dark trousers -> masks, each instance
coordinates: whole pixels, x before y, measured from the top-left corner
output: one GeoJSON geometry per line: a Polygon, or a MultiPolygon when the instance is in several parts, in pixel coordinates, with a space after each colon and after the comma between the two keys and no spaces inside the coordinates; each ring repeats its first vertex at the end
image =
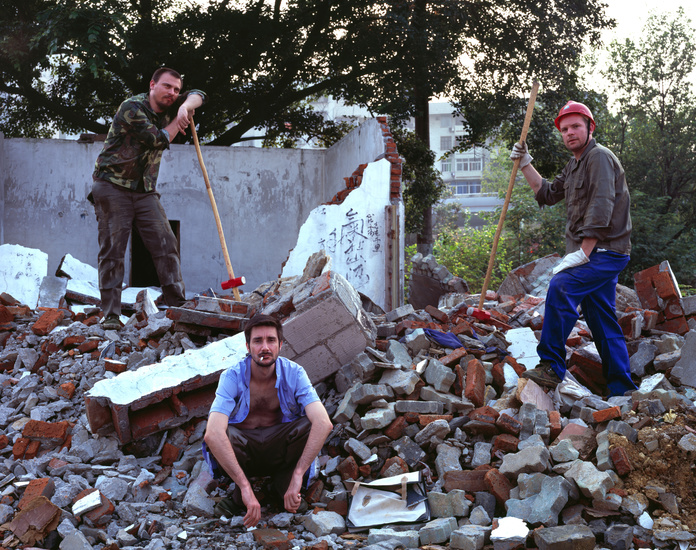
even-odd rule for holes
{"type": "Polygon", "coordinates": [[[586,264],[561,271],[552,278],[546,300],[544,319],[540,341],[537,351],[541,359],[550,362],[555,371],[562,380],[566,371],[566,353],[565,344],[578,318],[577,306],[580,305],[601,358],[605,376],[611,396],[623,395],[627,391],[637,389],[631,378],[629,357],[624,336],[616,317],[615,306],[615,297],[618,275],[628,263],[629,256],[609,251],[600,252],[594,251],[586,264]]]}
{"type": "Polygon", "coordinates": [[[180,306],[185,300],[185,291],[182,276],[177,241],[159,199],[159,193],[140,193],[98,180],[93,183],[92,192],[98,225],[99,254],[98,259],[99,284],[104,315],[121,314],[121,293],[124,276],[124,256],[133,225],[135,225],[142,240],[152,257],[162,289],[164,302],[171,306],[180,306]]]}
{"type": "MultiPolygon", "coordinates": [[[[263,427],[247,430],[239,429],[232,425],[228,426],[227,434],[237,459],[247,478],[261,476],[271,476],[273,488],[277,497],[282,498],[289,486],[293,471],[304,450],[311,427],[310,420],[305,416],[294,421],[269,427],[263,427]]],[[[241,494],[238,486],[233,493],[233,497],[236,503],[242,505],[241,494]]]]}

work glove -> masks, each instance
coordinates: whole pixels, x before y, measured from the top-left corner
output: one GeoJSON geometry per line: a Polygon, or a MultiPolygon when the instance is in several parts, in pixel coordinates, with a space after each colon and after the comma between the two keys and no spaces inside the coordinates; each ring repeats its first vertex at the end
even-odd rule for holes
{"type": "Polygon", "coordinates": [[[510,159],[514,161],[518,158],[520,159],[519,168],[523,168],[529,164],[533,161],[533,157],[529,153],[528,148],[526,142],[517,142],[513,147],[510,159]]]}
{"type": "Polygon", "coordinates": [[[565,255],[562,260],[552,271],[554,275],[568,268],[573,267],[579,266],[589,262],[589,259],[586,255],[582,249],[576,251],[565,255]]]}

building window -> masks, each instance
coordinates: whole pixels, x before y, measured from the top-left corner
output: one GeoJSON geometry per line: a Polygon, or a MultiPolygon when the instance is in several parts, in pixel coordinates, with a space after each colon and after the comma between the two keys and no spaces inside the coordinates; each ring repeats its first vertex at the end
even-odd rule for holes
{"type": "Polygon", "coordinates": [[[456,172],[463,172],[468,171],[468,159],[459,157],[461,158],[456,158],[456,172]]]}
{"type": "Polygon", "coordinates": [[[452,163],[451,159],[448,158],[441,161],[441,171],[443,174],[452,172],[452,163]]]}
{"type": "Polygon", "coordinates": [[[482,164],[480,159],[470,159],[469,162],[469,171],[479,171],[483,168],[481,166],[482,164]]]}
{"type": "Polygon", "coordinates": [[[440,122],[441,128],[449,128],[453,126],[451,117],[446,115],[444,115],[440,117],[440,122]]]}
{"type": "Polygon", "coordinates": [[[440,136],[440,149],[446,151],[451,149],[452,147],[452,137],[450,136],[440,136]]]}
{"type": "Polygon", "coordinates": [[[481,185],[480,181],[462,181],[458,182],[454,182],[449,185],[454,195],[462,195],[481,194],[481,185]]]}

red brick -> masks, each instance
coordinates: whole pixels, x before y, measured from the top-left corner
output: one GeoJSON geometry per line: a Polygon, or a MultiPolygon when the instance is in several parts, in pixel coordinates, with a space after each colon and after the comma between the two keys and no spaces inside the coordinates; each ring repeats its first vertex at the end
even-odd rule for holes
{"type": "Polygon", "coordinates": [[[169,466],[174,465],[172,464],[178,460],[181,451],[182,450],[178,447],[169,443],[165,443],[162,449],[161,457],[161,461],[162,465],[169,466]]]}
{"type": "Polygon", "coordinates": [[[484,368],[480,361],[476,359],[472,359],[467,365],[466,378],[466,385],[464,393],[464,396],[472,402],[477,407],[481,407],[484,405],[485,381],[486,377],[484,368]]]}
{"type": "Polygon", "coordinates": [[[409,472],[408,464],[401,457],[395,456],[396,457],[391,457],[386,460],[380,472],[380,476],[383,476],[386,471],[394,464],[397,464],[401,470],[404,474],[409,472]]]}
{"type": "Polygon", "coordinates": [[[493,365],[492,371],[493,385],[499,390],[503,388],[505,384],[505,380],[503,363],[499,362],[493,365]]]}
{"type": "Polygon", "coordinates": [[[445,420],[449,422],[453,419],[453,415],[447,415],[425,414],[420,414],[418,422],[420,426],[424,427],[433,422],[439,420],[445,420]]]}
{"type": "Polygon", "coordinates": [[[4,305],[0,304],[0,324],[4,324],[13,322],[14,318],[14,316],[4,305]]]}
{"type": "Polygon", "coordinates": [[[329,501],[327,507],[327,511],[334,512],[344,517],[346,517],[348,513],[348,500],[337,500],[333,499],[329,501]]]}
{"type": "Polygon", "coordinates": [[[561,416],[560,412],[556,410],[549,412],[550,434],[550,440],[555,441],[562,431],[561,416]]]}
{"type": "Polygon", "coordinates": [[[62,321],[64,314],[64,310],[56,309],[47,309],[33,325],[32,330],[36,335],[45,336],[49,333],[62,321]]]}
{"type": "Polygon", "coordinates": [[[494,423],[476,420],[472,420],[461,427],[469,436],[477,436],[479,435],[484,436],[488,440],[500,432],[494,423]]]}
{"type": "Polygon", "coordinates": [[[657,295],[664,300],[675,298],[679,298],[679,291],[675,283],[671,270],[666,271],[662,271],[654,276],[653,275],[652,283],[655,288],[657,295]]]}
{"type": "Polygon", "coordinates": [[[26,488],[21,499],[18,504],[18,508],[21,510],[32,500],[40,496],[43,496],[50,500],[54,493],[55,489],[54,481],[50,478],[40,478],[31,480],[29,484],[26,488]]]}
{"type": "Polygon", "coordinates": [[[669,320],[662,323],[658,323],[656,326],[657,329],[667,332],[675,333],[680,335],[684,335],[689,331],[689,327],[685,317],[680,317],[678,318],[669,320]]]}
{"type": "Polygon", "coordinates": [[[494,495],[498,504],[503,505],[510,497],[510,492],[512,488],[512,485],[508,479],[496,469],[492,468],[485,473],[484,481],[487,491],[494,495]]]}
{"type": "Polygon", "coordinates": [[[451,354],[446,355],[439,359],[440,362],[445,365],[450,367],[454,364],[459,362],[462,357],[466,356],[467,350],[463,347],[455,349],[451,354]]]}
{"type": "Polygon", "coordinates": [[[368,464],[363,464],[365,465],[361,465],[358,467],[359,475],[363,477],[368,477],[371,473],[371,466],[368,464]]]}
{"type": "Polygon", "coordinates": [[[521,429],[521,424],[518,420],[511,416],[506,413],[501,413],[497,418],[495,422],[500,431],[509,434],[516,436],[519,436],[521,429]]]}
{"type": "Polygon", "coordinates": [[[8,445],[9,441],[8,435],[2,434],[0,436],[0,450],[4,449],[8,445]]]}
{"type": "Polygon", "coordinates": [[[168,426],[177,415],[165,402],[161,402],[143,409],[137,410],[130,418],[130,424],[131,434],[133,439],[138,439],[159,431],[161,427],[168,426]]]}
{"type": "Polygon", "coordinates": [[[624,315],[618,319],[619,326],[621,327],[623,335],[627,337],[631,338],[633,334],[633,325],[632,320],[638,315],[634,312],[624,315]]]}
{"type": "Polygon", "coordinates": [[[113,372],[119,374],[126,371],[127,365],[126,363],[117,360],[111,359],[105,359],[104,365],[106,371],[113,372]]]}
{"type": "Polygon", "coordinates": [[[40,441],[36,440],[31,440],[27,446],[24,456],[25,460],[30,460],[36,457],[39,451],[41,445],[40,441]]]}
{"type": "Polygon", "coordinates": [[[462,334],[471,337],[473,337],[474,332],[472,326],[469,322],[465,320],[460,320],[456,326],[452,328],[451,332],[456,335],[462,334]]]}
{"type": "Polygon", "coordinates": [[[30,442],[30,440],[26,438],[21,437],[16,440],[13,446],[13,451],[12,451],[14,459],[18,460],[22,459],[25,455],[28,446],[30,442]]]}
{"type": "Polygon", "coordinates": [[[470,421],[476,421],[485,422],[491,424],[495,424],[497,419],[501,415],[498,411],[489,406],[484,406],[473,410],[469,415],[470,421]]]}
{"type": "Polygon", "coordinates": [[[460,397],[463,395],[465,387],[466,374],[463,368],[458,364],[454,366],[455,381],[452,386],[452,392],[456,395],[460,397]]]}
{"type": "Polygon", "coordinates": [[[623,476],[627,474],[633,470],[633,468],[628,455],[623,447],[615,447],[610,450],[610,457],[614,465],[614,469],[619,476],[623,476]]]}
{"type": "Polygon", "coordinates": [[[38,440],[46,444],[48,447],[53,446],[62,445],[66,440],[68,435],[69,425],[67,421],[52,423],[35,420],[30,420],[25,426],[22,433],[23,437],[38,440]]]}
{"type": "Polygon", "coordinates": [[[460,471],[452,470],[444,473],[444,481],[445,491],[449,492],[455,489],[460,489],[469,492],[479,492],[488,490],[484,480],[487,470],[468,470],[460,471]]]}
{"type": "Polygon", "coordinates": [[[509,434],[501,434],[494,437],[492,441],[493,445],[492,453],[494,453],[499,450],[505,453],[510,453],[518,451],[519,439],[513,435],[509,434]]]}
{"type": "Polygon", "coordinates": [[[89,353],[98,349],[99,345],[99,340],[88,340],[78,346],[78,351],[83,354],[89,353]]]}
{"type": "Polygon", "coordinates": [[[70,349],[76,347],[84,342],[87,338],[83,335],[75,335],[71,336],[67,336],[62,342],[62,349],[70,349]]]}
{"type": "Polygon", "coordinates": [[[57,393],[58,395],[67,399],[71,399],[75,391],[75,385],[71,382],[67,382],[60,385],[57,389],[57,393]]]}
{"type": "Polygon", "coordinates": [[[431,305],[426,305],[425,310],[430,316],[436,320],[441,323],[448,323],[449,321],[448,315],[446,313],[431,305]]]}
{"type": "Polygon", "coordinates": [[[309,504],[312,504],[320,501],[321,499],[324,488],[324,484],[321,480],[317,479],[310,485],[305,494],[305,498],[309,504]]]}
{"type": "Polygon", "coordinates": [[[357,463],[355,459],[351,455],[340,463],[337,468],[343,480],[348,480],[350,479],[357,480],[359,476],[359,471],[357,463]]]}
{"type": "Polygon", "coordinates": [[[384,430],[384,434],[391,439],[394,440],[400,439],[403,435],[404,429],[406,426],[406,420],[404,416],[399,416],[384,430]]]}
{"type": "Polygon", "coordinates": [[[621,418],[621,410],[618,406],[614,406],[609,408],[598,411],[592,412],[594,421],[598,423],[605,422],[614,419],[621,418]]]}
{"type": "Polygon", "coordinates": [[[634,274],[634,287],[643,308],[648,309],[657,310],[659,306],[658,297],[656,292],[650,280],[636,280],[634,274]]]}

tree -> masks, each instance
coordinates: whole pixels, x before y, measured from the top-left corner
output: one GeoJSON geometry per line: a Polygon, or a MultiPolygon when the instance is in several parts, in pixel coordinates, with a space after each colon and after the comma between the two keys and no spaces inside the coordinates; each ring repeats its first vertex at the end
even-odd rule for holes
{"type": "MultiPolygon", "coordinates": [[[[249,129],[264,128],[267,143],[291,144],[298,135],[322,136],[326,131],[337,132],[304,101],[318,95],[328,95],[401,120],[415,115],[420,130],[427,129],[427,100],[443,94],[451,97],[470,130],[461,147],[484,143],[486,136],[515,112],[533,77],[552,90],[570,77],[584,43],[596,44],[601,30],[610,26],[600,0],[562,0],[541,4],[534,0],[492,0],[488,2],[463,2],[459,0],[273,0],[212,0],[205,5],[181,0],[0,0],[0,130],[9,136],[44,136],[52,130],[104,132],[119,103],[129,94],[145,90],[154,68],[166,64],[182,72],[189,84],[207,91],[210,102],[195,115],[202,141],[225,146],[244,140],[249,129]]],[[[422,205],[425,220],[432,203],[422,205]]],[[[423,131],[418,131],[421,141],[428,142],[423,131]]],[[[419,195],[436,198],[426,190],[419,195]]]]}
{"type": "Polygon", "coordinates": [[[617,98],[618,113],[612,119],[607,137],[623,163],[632,196],[633,248],[630,274],[668,259],[679,280],[693,286],[696,281],[696,143],[696,104],[691,82],[696,64],[696,35],[690,21],[681,9],[674,16],[652,14],[638,39],[612,43],[610,48],[611,64],[605,73],[617,98]]]}

